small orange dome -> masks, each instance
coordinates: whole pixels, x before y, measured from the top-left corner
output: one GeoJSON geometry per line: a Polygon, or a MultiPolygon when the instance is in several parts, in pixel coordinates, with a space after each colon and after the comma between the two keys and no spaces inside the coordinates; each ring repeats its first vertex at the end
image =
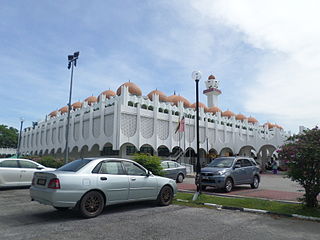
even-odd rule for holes
{"type": "Polygon", "coordinates": [[[107,90],[101,93],[100,95],[105,95],[106,97],[106,98],[110,99],[112,97],[116,95],[117,94],[113,91],[109,89],[110,90],[107,90]]]}
{"type": "Polygon", "coordinates": [[[211,75],[207,78],[210,79],[215,79],[215,76],[213,75],[211,75]]]}
{"type": "Polygon", "coordinates": [[[277,127],[278,125],[270,123],[271,122],[268,122],[263,125],[268,127],[268,129],[271,129],[277,127]]]}
{"type": "Polygon", "coordinates": [[[236,120],[239,120],[244,121],[242,120],[248,119],[242,114],[237,114],[236,116],[236,120]]]}
{"type": "Polygon", "coordinates": [[[128,90],[130,94],[140,96],[142,95],[142,92],[140,88],[135,84],[131,82],[127,82],[123,84],[117,89],[117,94],[118,96],[121,95],[121,87],[124,86],[128,87],[128,90]]]}
{"type": "Polygon", "coordinates": [[[159,96],[159,100],[165,102],[169,101],[168,100],[168,97],[162,92],[158,90],[154,90],[152,91],[147,95],[150,100],[153,100],[153,96],[154,94],[159,96]]]}
{"type": "MultiPolygon", "coordinates": [[[[200,102],[199,103],[199,108],[203,108],[206,113],[208,110],[208,109],[205,104],[204,104],[200,102]]],[[[196,103],[193,103],[190,107],[195,109],[196,107],[196,103]]]]}
{"type": "Polygon", "coordinates": [[[254,124],[258,122],[258,120],[257,120],[253,117],[249,117],[248,120],[248,122],[254,124]]]}
{"type": "Polygon", "coordinates": [[[58,111],[52,111],[49,115],[50,117],[54,117],[57,116],[58,111]]]}
{"type": "Polygon", "coordinates": [[[87,105],[92,105],[92,104],[97,102],[97,98],[95,96],[91,96],[85,99],[85,103],[86,102],[89,104],[87,105]]]}
{"type": "Polygon", "coordinates": [[[183,102],[183,106],[186,108],[190,108],[191,104],[187,99],[181,96],[179,96],[175,95],[175,96],[170,102],[174,103],[177,107],[178,106],[178,102],[183,102]]]}
{"type": "Polygon", "coordinates": [[[231,111],[229,110],[226,111],[221,114],[222,117],[226,117],[230,118],[236,115],[231,111]]]}
{"type": "Polygon", "coordinates": [[[179,96],[175,95],[175,93],[172,95],[167,97],[167,101],[170,102],[174,102],[176,98],[177,97],[179,96]]]}
{"type": "Polygon", "coordinates": [[[218,112],[222,112],[223,111],[219,108],[215,106],[211,107],[209,107],[207,111],[212,113],[215,114],[218,112]]]}
{"type": "Polygon", "coordinates": [[[68,106],[63,106],[65,107],[60,108],[58,111],[62,114],[69,112],[68,111],[68,106]]]}
{"type": "Polygon", "coordinates": [[[77,109],[82,107],[82,103],[80,102],[76,102],[71,105],[73,109],[77,109]]]}

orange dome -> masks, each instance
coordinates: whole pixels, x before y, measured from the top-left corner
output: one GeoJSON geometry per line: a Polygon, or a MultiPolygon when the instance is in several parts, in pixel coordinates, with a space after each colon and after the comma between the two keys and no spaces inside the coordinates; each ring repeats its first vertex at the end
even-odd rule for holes
{"type": "Polygon", "coordinates": [[[116,95],[117,94],[113,91],[109,89],[110,90],[107,90],[101,93],[100,95],[105,95],[106,97],[106,98],[110,99],[112,97],[116,95]]]}
{"type": "Polygon", "coordinates": [[[215,106],[211,107],[210,107],[206,110],[209,112],[213,113],[214,114],[218,112],[222,112],[223,111],[219,108],[215,106]]]}
{"type": "Polygon", "coordinates": [[[254,124],[258,122],[258,120],[257,120],[253,117],[249,117],[248,120],[248,122],[254,124]]]}
{"type": "Polygon", "coordinates": [[[275,128],[276,127],[280,129],[283,129],[283,127],[279,125],[275,124],[275,128]]]}
{"type": "Polygon", "coordinates": [[[154,94],[159,96],[159,100],[165,102],[169,101],[168,100],[168,97],[162,92],[158,90],[154,90],[152,91],[147,95],[150,100],[153,100],[153,96],[154,94]]]}
{"type": "Polygon", "coordinates": [[[211,75],[207,78],[210,79],[215,79],[215,76],[213,75],[211,75]]]}
{"type": "Polygon", "coordinates": [[[88,102],[89,105],[93,105],[92,104],[97,102],[97,98],[95,96],[91,96],[87,98],[86,97],[85,102],[88,102]]]}
{"type": "Polygon", "coordinates": [[[170,100],[169,101],[173,103],[177,106],[178,106],[178,102],[183,102],[183,106],[186,108],[190,108],[191,104],[187,99],[181,96],[174,95],[175,97],[170,100]]]}
{"type": "Polygon", "coordinates": [[[73,109],[77,109],[82,107],[82,103],[80,102],[76,102],[71,105],[73,109]]]}
{"type": "MultiPolygon", "coordinates": [[[[208,109],[205,104],[204,104],[200,102],[199,103],[199,108],[204,108],[204,111],[207,112],[208,110],[208,109]]],[[[190,107],[195,109],[196,107],[196,103],[193,103],[190,107]]]]}
{"type": "Polygon", "coordinates": [[[135,84],[131,82],[127,82],[123,84],[117,89],[117,94],[118,96],[121,95],[121,87],[124,86],[128,87],[128,90],[130,94],[140,96],[142,95],[142,92],[140,88],[135,84]]]}
{"type": "Polygon", "coordinates": [[[224,112],[220,115],[223,117],[226,117],[231,118],[232,116],[236,116],[235,115],[232,111],[228,110],[224,112]]]}
{"type": "Polygon", "coordinates": [[[68,111],[68,106],[65,106],[63,107],[58,110],[61,114],[69,112],[68,111]]]}
{"type": "Polygon", "coordinates": [[[50,117],[54,117],[57,116],[58,111],[52,111],[49,115],[50,117]]]}
{"type": "Polygon", "coordinates": [[[175,95],[175,93],[172,95],[167,97],[167,101],[170,102],[174,102],[176,98],[177,97],[179,96],[175,95]]]}
{"type": "Polygon", "coordinates": [[[278,125],[270,123],[271,122],[268,122],[263,125],[268,127],[268,129],[271,129],[277,127],[278,125]]]}
{"type": "Polygon", "coordinates": [[[242,120],[248,119],[242,114],[237,114],[236,116],[236,120],[239,120],[244,121],[242,120]]]}

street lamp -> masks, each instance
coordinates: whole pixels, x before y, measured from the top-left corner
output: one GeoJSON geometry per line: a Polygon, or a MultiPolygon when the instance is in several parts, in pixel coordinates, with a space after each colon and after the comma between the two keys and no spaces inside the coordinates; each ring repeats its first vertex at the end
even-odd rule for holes
{"type": "Polygon", "coordinates": [[[201,170],[199,152],[200,154],[199,143],[199,85],[199,81],[201,78],[201,72],[199,71],[194,71],[192,74],[192,78],[196,83],[196,133],[197,153],[196,172],[196,174],[195,183],[197,187],[197,191],[194,196],[192,200],[196,200],[199,194],[201,194],[201,170]]]}
{"type": "Polygon", "coordinates": [[[22,116],[20,119],[20,129],[18,141],[17,154],[17,158],[19,158],[20,154],[21,140],[22,135],[22,131],[24,119],[22,116]]]}
{"type": "Polygon", "coordinates": [[[69,133],[70,113],[71,109],[71,101],[72,91],[73,75],[73,71],[74,67],[76,67],[77,60],[79,56],[79,50],[78,52],[74,52],[74,54],[72,55],[68,55],[68,69],[72,68],[71,69],[71,73],[70,90],[69,94],[68,111],[67,120],[66,133],[66,137],[65,156],[65,163],[69,162],[68,161],[69,149],[68,145],[69,133]]]}

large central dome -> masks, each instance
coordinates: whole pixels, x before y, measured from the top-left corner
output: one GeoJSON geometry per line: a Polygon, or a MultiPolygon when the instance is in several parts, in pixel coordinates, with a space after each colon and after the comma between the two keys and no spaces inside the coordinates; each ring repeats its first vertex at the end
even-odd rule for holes
{"type": "Polygon", "coordinates": [[[124,86],[128,87],[128,90],[130,94],[140,96],[142,95],[142,92],[140,88],[135,84],[131,82],[125,82],[127,83],[123,83],[117,90],[117,95],[120,96],[121,94],[121,87],[124,86]]]}

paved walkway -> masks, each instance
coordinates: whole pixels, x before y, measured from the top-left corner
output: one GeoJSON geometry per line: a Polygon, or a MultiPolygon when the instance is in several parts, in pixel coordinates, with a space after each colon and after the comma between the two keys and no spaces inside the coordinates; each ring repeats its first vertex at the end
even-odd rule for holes
{"type": "MultiPolygon", "coordinates": [[[[296,183],[287,178],[285,178],[281,175],[265,174],[261,174],[261,181],[260,185],[258,189],[253,189],[248,185],[238,186],[233,189],[231,193],[224,193],[223,191],[215,189],[209,187],[204,193],[213,194],[232,196],[236,196],[251,197],[268,199],[275,200],[291,201],[296,202],[303,196],[304,192],[303,188],[296,183]]],[[[196,187],[194,183],[194,178],[186,178],[183,183],[177,184],[179,190],[184,190],[195,191],[196,187]]],[[[320,195],[319,198],[320,201],[320,195]]]]}

